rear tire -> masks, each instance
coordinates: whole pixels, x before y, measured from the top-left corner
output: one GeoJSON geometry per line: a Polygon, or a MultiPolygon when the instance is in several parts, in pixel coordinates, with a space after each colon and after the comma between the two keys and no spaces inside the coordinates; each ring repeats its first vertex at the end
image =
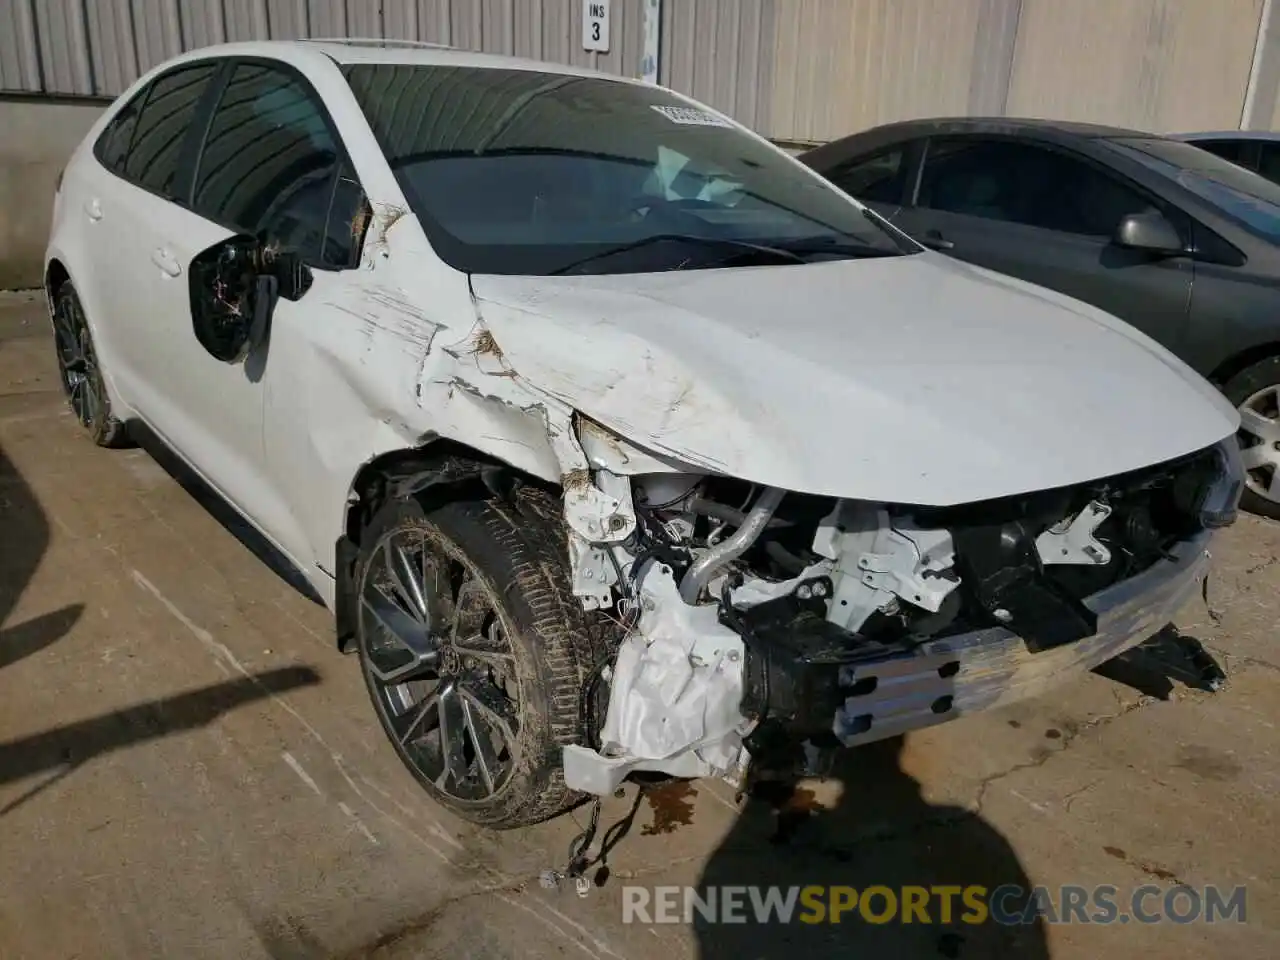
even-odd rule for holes
{"type": "Polygon", "coordinates": [[[97,445],[112,448],[129,446],[127,425],[113,415],[110,400],[82,306],[71,281],[64,281],[54,294],[52,318],[60,380],[69,404],[78,421],[97,445]]]}
{"type": "Polygon", "coordinates": [[[1246,487],[1241,498],[1241,508],[1258,515],[1280,521],[1280,357],[1270,357],[1251,365],[1230,378],[1222,388],[1223,393],[1241,413],[1242,427],[1239,436],[1246,469],[1246,487]]]}
{"type": "Polygon", "coordinates": [[[556,500],[543,491],[522,486],[510,502],[491,497],[446,503],[425,509],[414,499],[384,504],[361,534],[355,578],[357,652],[375,711],[397,754],[432,799],[467,821],[497,829],[521,827],[557,816],[581,797],[564,785],[561,749],[584,739],[580,692],[603,641],[597,628],[571,593],[565,555],[566,536],[556,500]]]}

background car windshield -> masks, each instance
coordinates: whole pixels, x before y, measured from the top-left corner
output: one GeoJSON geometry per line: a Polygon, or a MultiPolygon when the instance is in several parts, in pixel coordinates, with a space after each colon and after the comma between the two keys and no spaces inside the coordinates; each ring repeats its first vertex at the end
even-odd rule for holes
{"type": "Polygon", "coordinates": [[[1280,186],[1253,172],[1192,144],[1180,141],[1142,138],[1122,138],[1111,141],[1114,145],[1155,169],[1221,210],[1223,214],[1264,239],[1280,243],[1280,186]]]}
{"type": "Polygon", "coordinates": [[[608,257],[595,272],[672,268],[672,251],[643,241],[673,235],[774,245],[805,242],[866,248],[869,256],[903,253],[902,242],[829,184],[735,126],[656,87],[525,70],[362,63],[343,70],[414,211],[440,255],[457,269],[480,273],[546,274],[597,254],[631,245],[634,257],[608,257]]]}

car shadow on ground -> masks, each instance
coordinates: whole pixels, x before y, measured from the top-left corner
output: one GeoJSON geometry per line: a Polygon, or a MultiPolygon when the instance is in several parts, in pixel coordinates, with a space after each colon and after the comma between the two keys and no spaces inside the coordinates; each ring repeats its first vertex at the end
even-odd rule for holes
{"type": "Polygon", "coordinates": [[[1011,844],[979,814],[960,807],[933,805],[923,798],[918,782],[901,767],[902,737],[862,746],[843,755],[830,781],[808,787],[761,784],[718,849],[711,855],[699,880],[699,895],[705,902],[712,889],[745,885],[765,888],[826,887],[812,902],[826,906],[821,915],[800,900],[790,923],[756,923],[748,896],[744,923],[709,922],[696,910],[692,917],[700,960],[741,960],[745,958],[823,958],[883,957],[901,960],[920,958],[1047,958],[1049,954],[1044,923],[1026,908],[1032,885],[1011,844]],[[1001,894],[1001,915],[1029,918],[1027,923],[969,923],[961,889],[977,885],[990,894],[1010,884],[1017,888],[1001,894]],[[917,910],[906,923],[901,910],[906,886],[929,891],[923,915],[917,910]],[[830,907],[838,894],[855,905],[832,923],[830,907]],[[881,889],[867,900],[868,915],[856,905],[873,886],[881,889]],[[821,796],[829,784],[843,787],[838,799],[821,796]],[[899,911],[887,910],[888,898],[894,898],[899,911]],[[943,911],[944,900],[952,904],[949,918],[943,911]]]}
{"type": "Polygon", "coordinates": [[[262,562],[291,587],[318,605],[323,605],[323,600],[299,570],[212,488],[183,462],[161,439],[141,423],[133,422],[129,425],[130,440],[135,443],[172,477],[208,513],[233,535],[262,562]]]}
{"type": "Polygon", "coordinates": [[[1147,696],[1162,700],[1171,699],[1176,681],[1192,689],[1215,693],[1226,680],[1223,669],[1197,638],[1183,633],[1170,623],[1143,643],[1094,668],[1096,674],[1130,687],[1147,696]]]}
{"type": "MultiPolygon", "coordinates": [[[[44,776],[22,794],[0,806],[0,817],[22,805],[87,762],[124,747],[206,725],[235,707],[297,688],[319,684],[321,677],[309,667],[295,666],[240,677],[176,695],[150,701],[0,743],[0,787],[31,777],[44,776]]],[[[11,624],[13,613],[49,549],[50,523],[29,485],[0,447],[0,670],[12,667],[58,642],[78,624],[86,608],[80,602],[11,624]]],[[[59,696],[56,685],[50,684],[49,696],[59,696]]]]}

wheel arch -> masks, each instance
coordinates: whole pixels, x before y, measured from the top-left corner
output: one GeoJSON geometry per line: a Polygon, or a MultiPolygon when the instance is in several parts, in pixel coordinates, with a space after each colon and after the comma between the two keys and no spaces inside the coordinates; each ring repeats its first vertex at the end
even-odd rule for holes
{"type": "MultiPolygon", "coordinates": [[[[99,306],[93,284],[91,265],[82,262],[78,273],[73,274],[70,264],[80,261],[75,247],[63,248],[51,247],[46,255],[43,283],[51,318],[54,310],[58,288],[70,281],[83,308],[85,322],[95,340],[95,346],[100,356],[104,354],[111,355],[111,345],[102,335],[99,322],[99,306]]],[[[110,369],[106,375],[110,389],[115,390],[110,369]]]]}
{"type": "Polygon", "coordinates": [[[361,532],[381,507],[394,498],[413,497],[426,507],[478,496],[508,497],[517,485],[531,485],[559,494],[560,486],[498,457],[453,439],[439,438],[421,446],[388,450],[361,465],[350,485],[340,535],[334,549],[335,602],[334,611],[338,650],[345,653],[352,649],[356,617],[355,569],[361,546],[361,532]]]}
{"type": "Polygon", "coordinates": [[[49,258],[44,273],[44,287],[51,309],[58,289],[65,283],[72,279],[69,271],[59,256],[55,255],[49,258]]]}
{"type": "Polygon", "coordinates": [[[1280,341],[1272,341],[1255,345],[1234,353],[1221,362],[1208,374],[1208,379],[1220,388],[1224,387],[1230,380],[1244,370],[1257,363],[1270,358],[1280,356],[1280,341]]]}

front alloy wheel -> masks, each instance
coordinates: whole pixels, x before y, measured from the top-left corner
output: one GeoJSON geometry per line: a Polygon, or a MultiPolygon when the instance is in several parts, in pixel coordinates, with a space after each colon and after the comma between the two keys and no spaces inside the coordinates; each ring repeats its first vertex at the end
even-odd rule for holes
{"type": "Polygon", "coordinates": [[[510,501],[487,496],[437,505],[426,512],[416,500],[394,500],[383,506],[362,532],[354,586],[359,605],[355,634],[363,673],[378,719],[401,760],[435,801],[473,823],[504,829],[528,825],[561,813],[578,798],[563,783],[562,747],[583,740],[580,692],[598,646],[591,625],[570,592],[565,565],[565,537],[556,502],[543,490],[521,487],[510,501]]]}
{"type": "Polygon", "coordinates": [[[109,447],[121,446],[125,441],[125,426],[112,415],[110,403],[91,336],[80,301],[70,282],[66,282],[56,292],[52,314],[56,356],[61,384],[73,413],[98,445],[109,447]]]}
{"type": "Polygon", "coordinates": [[[504,788],[512,770],[519,719],[519,685],[514,672],[514,660],[493,592],[450,546],[441,540],[428,541],[424,532],[396,528],[384,536],[376,546],[361,589],[360,624],[367,638],[366,664],[373,681],[373,695],[396,740],[417,771],[445,795],[455,800],[484,801],[504,788]]]}

